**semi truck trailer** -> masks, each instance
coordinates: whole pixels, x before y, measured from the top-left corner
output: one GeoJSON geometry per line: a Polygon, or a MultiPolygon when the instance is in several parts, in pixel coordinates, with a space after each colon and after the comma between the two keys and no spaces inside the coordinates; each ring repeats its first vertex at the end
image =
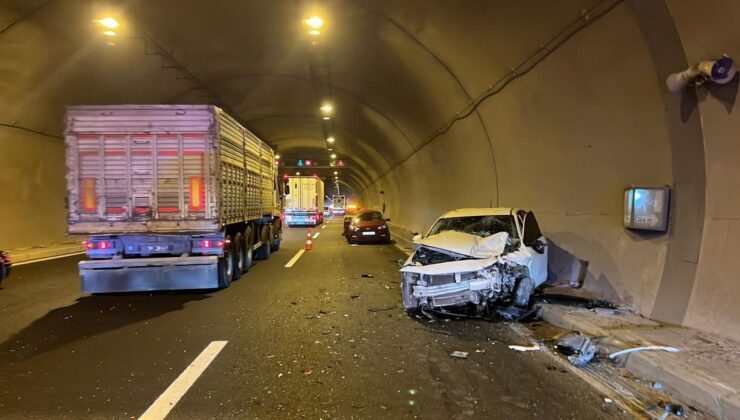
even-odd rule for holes
{"type": "Polygon", "coordinates": [[[324,194],[324,184],[322,180],[314,176],[289,176],[286,181],[286,186],[284,200],[285,223],[289,226],[301,225],[306,226],[315,226],[319,224],[323,221],[324,194]]]}
{"type": "Polygon", "coordinates": [[[332,204],[333,214],[338,215],[344,215],[346,211],[346,199],[345,195],[332,195],[332,204]]]}
{"type": "Polygon", "coordinates": [[[65,135],[67,174],[68,234],[89,236],[85,244],[88,259],[79,263],[82,291],[88,293],[225,288],[248,270],[254,259],[266,259],[281,246],[280,198],[273,149],[218,107],[207,105],[104,105],[67,107],[65,135]]]}

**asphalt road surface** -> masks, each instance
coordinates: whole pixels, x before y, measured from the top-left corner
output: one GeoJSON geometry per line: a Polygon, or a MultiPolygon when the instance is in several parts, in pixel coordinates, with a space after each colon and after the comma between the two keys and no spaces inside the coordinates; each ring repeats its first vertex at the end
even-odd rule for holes
{"type": "Polygon", "coordinates": [[[350,245],[340,236],[341,220],[329,221],[314,241],[314,250],[305,252],[290,269],[284,266],[305,244],[305,229],[286,229],[282,249],[266,261],[258,261],[243,278],[221,291],[92,296],[80,294],[76,266],[79,256],[16,267],[0,291],[0,418],[139,418],[213,341],[227,343],[203,365],[200,376],[188,370],[189,383],[172,385],[183,394],[179,401],[164,402],[170,418],[341,419],[574,418],[622,418],[626,415],[579,378],[557,367],[541,352],[516,352],[506,346],[527,343],[506,324],[466,320],[433,323],[408,317],[400,307],[397,260],[405,255],[392,245],[350,245]],[[448,355],[455,350],[469,352],[468,360],[455,360],[448,355]]]}

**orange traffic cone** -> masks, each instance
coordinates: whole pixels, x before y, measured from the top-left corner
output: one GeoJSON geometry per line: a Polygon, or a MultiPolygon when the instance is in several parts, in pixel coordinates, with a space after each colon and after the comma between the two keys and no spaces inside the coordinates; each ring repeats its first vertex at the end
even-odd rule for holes
{"type": "Polygon", "coordinates": [[[312,235],[312,231],[310,228],[307,233],[307,237],[306,241],[305,250],[312,250],[313,248],[312,235]]]}

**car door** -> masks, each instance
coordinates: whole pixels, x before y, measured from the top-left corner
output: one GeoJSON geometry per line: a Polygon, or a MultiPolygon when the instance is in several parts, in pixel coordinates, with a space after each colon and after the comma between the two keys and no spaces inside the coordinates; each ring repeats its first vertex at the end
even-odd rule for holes
{"type": "Polygon", "coordinates": [[[548,257],[547,240],[542,234],[535,216],[532,211],[526,212],[520,211],[521,223],[523,227],[522,243],[527,250],[532,259],[531,265],[529,263],[530,276],[538,286],[547,280],[548,272],[548,257]]]}

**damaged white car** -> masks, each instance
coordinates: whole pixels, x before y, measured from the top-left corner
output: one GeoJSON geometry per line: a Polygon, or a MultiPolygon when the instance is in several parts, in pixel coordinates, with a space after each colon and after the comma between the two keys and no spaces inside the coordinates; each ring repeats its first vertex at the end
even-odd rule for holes
{"type": "Polygon", "coordinates": [[[495,308],[509,307],[518,308],[528,308],[534,289],[547,280],[547,241],[541,234],[534,213],[512,208],[485,208],[481,209],[460,209],[447,212],[438,219],[424,237],[418,235],[414,236],[415,252],[401,267],[403,304],[408,312],[413,313],[426,309],[446,311],[446,307],[465,305],[474,310],[476,315],[491,314],[495,308]]]}

